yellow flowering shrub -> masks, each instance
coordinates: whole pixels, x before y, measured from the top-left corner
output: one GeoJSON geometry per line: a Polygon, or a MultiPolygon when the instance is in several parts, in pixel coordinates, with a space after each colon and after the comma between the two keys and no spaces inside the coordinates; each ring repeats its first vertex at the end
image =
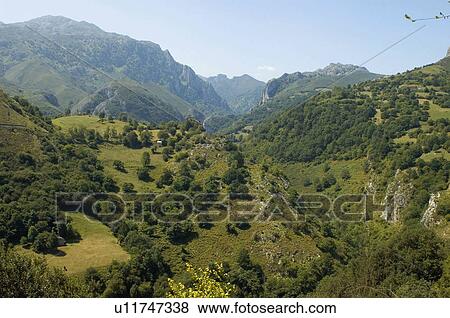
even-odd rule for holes
{"type": "Polygon", "coordinates": [[[180,282],[177,282],[169,278],[168,282],[170,290],[167,295],[167,297],[176,298],[226,298],[230,296],[234,289],[234,287],[231,283],[226,282],[227,274],[224,272],[222,264],[215,263],[215,266],[203,268],[194,268],[191,264],[186,264],[187,270],[192,279],[192,283],[189,287],[180,282]]]}

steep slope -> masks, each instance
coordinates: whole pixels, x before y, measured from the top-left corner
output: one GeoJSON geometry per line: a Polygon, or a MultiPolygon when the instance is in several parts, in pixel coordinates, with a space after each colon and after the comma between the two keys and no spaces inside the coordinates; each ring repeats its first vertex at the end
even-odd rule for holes
{"type": "MultiPolygon", "coordinates": [[[[166,103],[148,91],[137,85],[126,84],[125,86],[118,83],[112,83],[107,86],[98,90],[94,93],[88,96],[72,107],[72,113],[90,113],[97,114],[104,113],[112,116],[118,118],[121,113],[127,113],[130,118],[152,122],[156,122],[174,120],[181,120],[184,116],[170,105],[170,103],[166,103]]],[[[187,115],[187,110],[183,115],[187,115]]]]}
{"type": "MultiPolygon", "coordinates": [[[[25,90],[25,96],[32,97],[38,104],[45,106],[44,110],[64,110],[71,107],[84,98],[109,84],[112,77],[118,80],[131,80],[143,86],[153,86],[153,93],[157,93],[156,84],[164,91],[160,94],[167,96],[169,91],[191,105],[192,112],[207,115],[214,113],[226,113],[231,111],[225,101],[215,92],[213,87],[198,77],[190,67],[177,63],[168,51],[163,51],[157,44],[147,41],[138,41],[126,36],[105,32],[96,26],[86,22],[78,22],[62,17],[46,16],[22,23],[4,24],[0,26],[0,76],[25,90]],[[50,98],[42,98],[38,96],[50,96],[50,98]]],[[[176,103],[177,99],[172,98],[174,108],[186,106],[176,103]]]]}
{"type": "MultiPolygon", "coordinates": [[[[382,193],[387,196],[401,197],[403,201],[402,205],[387,201],[383,216],[386,220],[394,222],[412,219],[419,220],[431,218],[423,216],[433,195],[437,195],[449,188],[450,130],[450,58],[447,57],[437,63],[400,74],[342,88],[338,87],[321,93],[304,103],[286,110],[265,120],[252,131],[244,147],[249,155],[281,163],[287,173],[286,179],[293,179],[299,188],[314,186],[316,191],[334,195],[342,194],[342,189],[347,187],[347,178],[358,172],[350,169],[339,185],[335,176],[330,173],[330,167],[338,165],[350,167],[360,160],[366,176],[360,176],[360,186],[355,190],[373,193],[382,193]],[[319,169],[323,175],[314,176],[314,181],[301,178],[301,174],[309,174],[298,170],[310,171],[315,166],[324,162],[323,170],[319,169]]],[[[443,211],[440,216],[435,215],[436,219],[446,217],[448,212],[443,211]]]]}
{"type": "Polygon", "coordinates": [[[247,113],[252,107],[256,106],[260,99],[265,85],[265,83],[257,80],[246,74],[230,78],[223,74],[219,74],[219,75],[207,78],[205,79],[213,86],[217,93],[225,99],[233,110],[237,113],[247,113]]]}
{"type": "Polygon", "coordinates": [[[290,74],[285,74],[278,78],[270,80],[266,85],[263,91],[262,97],[257,105],[247,114],[241,118],[230,116],[227,118],[214,121],[211,119],[208,123],[211,130],[235,131],[249,125],[254,125],[271,116],[283,110],[297,105],[303,102],[312,96],[324,90],[329,90],[333,87],[343,87],[353,84],[375,79],[381,77],[382,75],[371,73],[365,68],[348,64],[332,63],[326,67],[312,72],[298,72],[290,74]]]}
{"type": "Polygon", "coordinates": [[[274,97],[295,99],[299,96],[305,95],[311,92],[327,89],[333,86],[344,86],[378,78],[381,76],[370,72],[365,68],[349,64],[332,63],[326,67],[312,72],[298,72],[291,74],[284,74],[279,78],[269,81],[266,86],[262,97],[261,104],[264,104],[274,97]]]}
{"type": "Polygon", "coordinates": [[[254,141],[260,141],[269,154],[283,161],[311,161],[320,157],[341,156],[365,156],[369,147],[376,147],[376,143],[392,143],[394,139],[403,136],[410,130],[419,128],[430,119],[448,119],[448,102],[450,71],[447,57],[438,63],[398,75],[367,82],[344,88],[337,88],[323,92],[306,102],[285,111],[269,120],[265,120],[253,133],[254,141]]]}

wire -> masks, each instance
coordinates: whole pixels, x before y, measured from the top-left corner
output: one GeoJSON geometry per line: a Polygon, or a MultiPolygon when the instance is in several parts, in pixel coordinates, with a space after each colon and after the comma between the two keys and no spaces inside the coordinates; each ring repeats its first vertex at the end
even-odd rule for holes
{"type": "MultiPolygon", "coordinates": [[[[129,87],[122,82],[119,81],[107,73],[98,68],[82,58],[46,36],[34,29],[27,25],[25,27],[37,34],[63,51],[76,59],[80,61],[95,71],[101,74],[129,91],[135,94],[139,97],[142,98],[149,103],[162,112],[168,115],[177,121],[180,119],[175,116],[164,109],[159,107],[154,102],[149,100],[147,97],[140,94],[129,87]]],[[[151,95],[153,94],[150,91],[141,85],[137,85],[151,95]]]]}

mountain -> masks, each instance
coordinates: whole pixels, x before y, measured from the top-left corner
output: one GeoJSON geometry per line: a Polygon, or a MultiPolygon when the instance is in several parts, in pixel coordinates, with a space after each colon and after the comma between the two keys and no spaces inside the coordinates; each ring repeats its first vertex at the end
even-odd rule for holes
{"type": "MultiPolygon", "coordinates": [[[[257,149],[283,162],[308,162],[316,160],[355,158],[366,156],[377,158],[383,158],[397,150],[394,139],[410,135],[426,144],[431,141],[427,139],[434,129],[424,129],[428,125],[434,125],[437,134],[441,133],[433,121],[444,120],[443,124],[448,126],[450,115],[448,96],[450,92],[450,58],[448,57],[435,64],[394,76],[381,78],[347,87],[337,87],[320,93],[306,102],[285,110],[261,122],[252,133],[253,144],[247,149],[257,149]]],[[[292,82],[297,83],[305,78],[301,75],[291,81],[289,76],[282,77],[284,81],[278,80],[278,87],[290,87],[292,82]]],[[[282,88],[275,96],[281,104],[288,104],[291,96],[284,94],[287,88],[282,88]]],[[[448,136],[446,132],[438,142],[441,147],[449,147],[448,136]]],[[[418,153],[430,147],[425,145],[420,149],[413,149],[418,153]]],[[[440,149],[436,144],[432,149],[440,149]]],[[[401,160],[395,164],[403,164],[401,160]]],[[[272,99],[265,103],[270,104],[272,99]]]]}
{"type": "Polygon", "coordinates": [[[252,108],[250,113],[246,114],[242,117],[230,116],[218,119],[212,118],[207,122],[207,128],[212,131],[235,131],[250,125],[254,125],[271,116],[283,110],[300,104],[314,95],[324,90],[329,90],[334,86],[342,87],[353,84],[380,78],[382,75],[372,73],[365,68],[349,64],[333,63],[322,69],[319,69],[313,72],[297,72],[290,74],[285,73],[281,77],[270,80],[265,86],[259,102],[252,108]]]}
{"type": "Polygon", "coordinates": [[[265,105],[269,100],[276,98],[297,100],[317,91],[328,89],[333,86],[345,86],[381,77],[381,75],[372,73],[365,68],[349,64],[332,63],[326,67],[312,72],[298,72],[290,74],[285,73],[280,77],[269,81],[266,86],[260,104],[265,105]]]}
{"type": "Polygon", "coordinates": [[[206,79],[214,88],[218,94],[224,98],[233,110],[237,113],[246,113],[253,107],[258,104],[265,85],[265,83],[257,80],[246,74],[230,78],[223,74],[219,74],[219,75],[207,78],[206,79]]]}
{"type": "MultiPolygon", "coordinates": [[[[99,90],[106,88],[109,90],[132,83],[148,91],[145,95],[152,95],[155,104],[148,106],[162,108],[185,109],[188,103],[190,110],[183,113],[194,114],[200,119],[212,114],[230,113],[231,111],[225,100],[218,95],[212,86],[201,79],[190,67],[176,62],[167,50],[162,50],[159,45],[148,41],[137,41],[127,36],[105,32],[95,25],[85,22],[78,22],[64,17],[46,16],[25,22],[0,25],[0,78],[14,86],[23,90],[23,94],[42,109],[46,113],[59,113],[73,107],[92,94],[97,94],[99,90]],[[169,99],[171,103],[170,107],[166,104],[169,99]],[[119,85],[111,85],[112,81],[119,85]]],[[[130,113],[139,119],[131,107],[130,113]]],[[[104,110],[108,113],[109,107],[104,110]]]]}

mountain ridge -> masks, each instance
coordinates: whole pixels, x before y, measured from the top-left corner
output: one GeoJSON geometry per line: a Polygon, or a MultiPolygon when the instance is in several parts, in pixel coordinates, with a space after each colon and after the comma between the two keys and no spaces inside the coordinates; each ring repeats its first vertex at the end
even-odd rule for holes
{"type": "MultiPolygon", "coordinates": [[[[0,76],[26,91],[26,95],[46,113],[56,113],[66,111],[83,99],[109,84],[112,78],[119,82],[131,80],[145,87],[156,84],[165,90],[191,104],[192,111],[201,119],[211,114],[231,113],[232,111],[224,99],[219,96],[212,86],[197,76],[193,69],[176,61],[168,50],[162,50],[159,45],[150,41],[139,41],[125,35],[106,32],[92,23],[83,21],[79,22],[62,16],[45,16],[27,21],[1,25],[0,34],[2,39],[0,47],[0,76]],[[42,93],[55,95],[60,107],[47,103],[42,93]],[[49,39],[52,43],[43,41],[43,37],[49,39]],[[97,71],[97,69],[109,76],[105,76],[97,71]],[[35,70],[25,72],[25,68],[35,70]]],[[[162,92],[163,96],[168,92],[162,92]]]]}
{"type": "Polygon", "coordinates": [[[351,64],[331,63],[328,65],[311,72],[302,72],[286,73],[267,82],[263,90],[257,103],[247,113],[240,116],[241,117],[231,115],[220,118],[214,118],[214,123],[211,119],[207,123],[207,129],[214,132],[226,132],[237,131],[247,126],[255,125],[279,112],[302,103],[319,92],[324,90],[328,90],[334,86],[345,86],[367,81],[382,77],[383,75],[372,73],[364,67],[351,64]]]}
{"type": "Polygon", "coordinates": [[[234,76],[230,78],[224,74],[218,74],[204,79],[211,84],[218,93],[223,97],[236,113],[247,113],[252,107],[256,105],[262,93],[265,83],[254,78],[247,74],[245,74],[238,76],[234,76]]]}

